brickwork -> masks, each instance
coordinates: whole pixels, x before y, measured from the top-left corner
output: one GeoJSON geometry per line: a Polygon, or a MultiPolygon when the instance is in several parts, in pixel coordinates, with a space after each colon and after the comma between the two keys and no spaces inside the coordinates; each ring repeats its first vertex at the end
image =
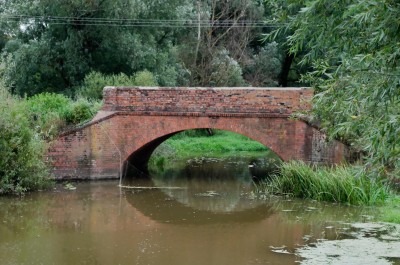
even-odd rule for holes
{"type": "Polygon", "coordinates": [[[136,88],[118,87],[107,87],[104,91],[104,105],[102,110],[107,111],[159,112],[185,113],[186,112],[196,113],[219,114],[225,113],[268,114],[290,114],[297,111],[309,110],[310,106],[309,102],[313,94],[312,90],[301,88],[196,88],[134,87],[136,88]]]}
{"type": "Polygon", "coordinates": [[[304,101],[313,95],[309,90],[301,89],[284,90],[280,89],[229,89],[145,88],[105,88],[105,104],[93,121],[83,127],[61,134],[48,151],[48,157],[52,161],[54,175],[59,179],[79,179],[118,178],[123,170],[123,166],[127,161],[140,168],[145,168],[147,161],[155,147],[174,133],[188,129],[209,128],[232,131],[249,137],[267,146],[284,160],[296,159],[316,163],[338,163],[346,158],[347,148],[339,142],[326,143],[324,135],[304,122],[288,119],[288,115],[294,111],[304,110],[310,106],[304,101]]]}

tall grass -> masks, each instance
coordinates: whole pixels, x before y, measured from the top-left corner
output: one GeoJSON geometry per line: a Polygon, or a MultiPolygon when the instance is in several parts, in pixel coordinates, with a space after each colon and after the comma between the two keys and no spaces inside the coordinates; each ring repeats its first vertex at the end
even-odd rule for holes
{"type": "Polygon", "coordinates": [[[261,184],[263,191],[276,194],[287,194],[294,197],[313,199],[320,201],[326,201],[340,203],[345,203],[355,205],[370,205],[383,204],[390,194],[388,186],[381,179],[371,177],[364,171],[354,166],[318,167],[314,167],[307,165],[303,162],[297,162],[294,161],[282,164],[280,172],[271,182],[261,184]]]}

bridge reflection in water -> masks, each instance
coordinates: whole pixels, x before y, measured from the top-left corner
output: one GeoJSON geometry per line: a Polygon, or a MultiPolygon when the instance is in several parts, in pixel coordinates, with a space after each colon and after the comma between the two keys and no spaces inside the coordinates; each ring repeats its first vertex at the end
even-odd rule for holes
{"type": "Polygon", "coordinates": [[[144,180],[143,175],[133,176],[128,176],[123,185],[149,186],[160,187],[160,189],[145,190],[135,189],[131,191],[135,195],[127,197],[128,202],[154,221],[181,224],[201,224],[260,221],[266,218],[271,212],[270,207],[263,201],[254,199],[254,178],[266,176],[267,172],[272,166],[263,162],[267,161],[271,163],[271,152],[263,152],[256,157],[210,158],[191,159],[187,161],[175,161],[172,166],[159,170],[151,169],[149,178],[144,180]],[[256,168],[262,176],[254,176],[256,168]],[[255,160],[259,165],[254,168],[255,160]]]}

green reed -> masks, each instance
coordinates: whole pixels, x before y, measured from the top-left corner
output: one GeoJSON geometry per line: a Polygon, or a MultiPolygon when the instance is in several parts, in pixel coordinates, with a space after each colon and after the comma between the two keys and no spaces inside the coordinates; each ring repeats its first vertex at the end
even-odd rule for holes
{"type": "Polygon", "coordinates": [[[359,167],[343,165],[333,167],[309,166],[303,162],[293,161],[291,162],[282,164],[279,175],[276,175],[270,182],[261,184],[263,191],[275,194],[283,194],[295,197],[340,203],[345,203],[355,205],[372,205],[383,204],[390,195],[390,189],[382,179],[376,177],[372,177],[359,167]]]}

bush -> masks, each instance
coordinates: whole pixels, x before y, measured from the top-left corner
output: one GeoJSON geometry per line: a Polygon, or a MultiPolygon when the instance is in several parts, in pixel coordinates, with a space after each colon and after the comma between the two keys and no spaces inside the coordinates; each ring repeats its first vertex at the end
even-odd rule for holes
{"type": "Polygon", "coordinates": [[[25,102],[12,97],[2,88],[0,88],[0,182],[0,194],[7,194],[12,193],[17,194],[21,194],[27,191],[44,188],[50,185],[49,173],[44,162],[44,156],[45,144],[40,135],[32,129],[31,117],[29,108],[25,102]]]}
{"type": "Polygon", "coordinates": [[[64,117],[67,124],[78,124],[89,120],[93,117],[100,107],[101,105],[100,103],[95,101],[93,102],[83,98],[80,98],[73,102],[69,105],[64,117]]]}
{"type": "Polygon", "coordinates": [[[62,128],[72,124],[78,124],[90,120],[101,107],[101,101],[93,101],[83,98],[79,98],[76,100],[72,100],[72,99],[60,94],[50,93],[42,93],[31,97],[26,101],[29,119],[32,123],[32,127],[44,140],[50,140],[57,135],[62,128]]]}
{"type": "Polygon", "coordinates": [[[134,81],[132,85],[139,86],[158,86],[157,82],[153,74],[150,72],[146,70],[138,72],[135,75],[134,81]]]}
{"type": "Polygon", "coordinates": [[[29,115],[35,129],[44,139],[50,139],[56,135],[61,127],[65,126],[65,116],[72,101],[71,99],[65,96],[60,94],[50,93],[41,93],[29,98],[26,102],[28,107],[29,115]]]}
{"type": "Polygon", "coordinates": [[[123,73],[118,74],[114,75],[106,75],[99,72],[92,72],[85,76],[82,86],[78,89],[77,94],[80,97],[97,100],[102,99],[102,92],[104,87],[109,86],[158,86],[157,82],[154,76],[151,72],[145,70],[137,72],[134,76],[129,76],[123,73]]]}
{"type": "Polygon", "coordinates": [[[248,64],[244,69],[244,73],[245,79],[249,81],[254,86],[265,87],[278,85],[278,76],[280,72],[281,68],[281,59],[280,52],[278,48],[278,44],[276,42],[272,42],[261,48],[259,52],[255,54],[248,64]]]}
{"type": "Polygon", "coordinates": [[[224,49],[219,52],[217,56],[213,59],[211,63],[212,69],[210,80],[210,86],[219,86],[236,87],[245,86],[246,84],[243,78],[242,74],[242,70],[240,66],[236,60],[229,56],[229,52],[224,49]]]}
{"type": "Polygon", "coordinates": [[[27,191],[40,189],[46,187],[51,183],[48,177],[49,173],[48,169],[44,161],[44,154],[46,147],[45,140],[50,140],[57,135],[60,129],[64,126],[71,123],[76,124],[91,119],[93,115],[101,107],[100,102],[92,101],[81,98],[75,101],[63,95],[51,93],[44,93],[36,95],[26,100],[23,100],[12,96],[5,88],[0,86],[0,195],[12,193],[17,194],[21,194],[27,191]]]}
{"type": "Polygon", "coordinates": [[[94,71],[85,76],[82,86],[78,89],[77,94],[82,97],[86,98],[95,99],[102,99],[102,91],[105,86],[122,86],[126,85],[126,86],[134,84],[134,78],[121,73],[117,75],[105,75],[99,72],[94,71]]]}

